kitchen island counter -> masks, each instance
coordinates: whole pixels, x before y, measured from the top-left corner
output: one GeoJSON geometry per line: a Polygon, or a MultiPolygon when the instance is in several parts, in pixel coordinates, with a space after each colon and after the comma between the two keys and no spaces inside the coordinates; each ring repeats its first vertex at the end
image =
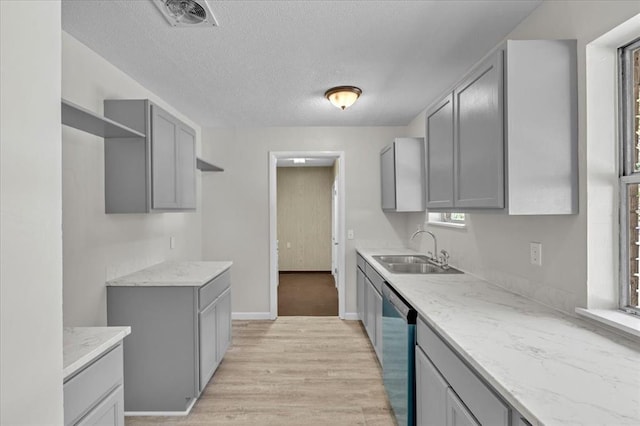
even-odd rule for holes
{"type": "Polygon", "coordinates": [[[184,286],[199,287],[206,284],[211,280],[226,271],[232,266],[232,262],[228,261],[166,261],[131,274],[108,281],[106,285],[114,287],[143,286],[151,287],[172,286],[184,286]]]}

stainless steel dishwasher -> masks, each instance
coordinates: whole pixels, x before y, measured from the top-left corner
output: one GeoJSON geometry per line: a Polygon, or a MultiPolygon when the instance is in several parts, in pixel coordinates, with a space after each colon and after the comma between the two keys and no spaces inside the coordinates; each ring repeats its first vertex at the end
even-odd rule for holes
{"type": "Polygon", "coordinates": [[[383,298],[382,334],[383,342],[383,376],[385,389],[394,413],[398,426],[415,426],[415,328],[417,313],[395,290],[385,283],[382,290],[383,298]]]}

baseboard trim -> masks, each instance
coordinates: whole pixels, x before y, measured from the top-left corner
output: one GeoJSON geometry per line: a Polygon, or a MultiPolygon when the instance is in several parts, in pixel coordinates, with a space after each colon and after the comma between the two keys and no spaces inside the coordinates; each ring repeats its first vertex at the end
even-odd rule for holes
{"type": "Polygon", "coordinates": [[[279,271],[279,274],[331,274],[331,270],[311,270],[309,271],[305,270],[302,270],[298,271],[279,271]]]}
{"type": "Polygon", "coordinates": [[[232,319],[235,320],[270,320],[271,316],[270,312],[232,312],[232,319]]]}
{"type": "Polygon", "coordinates": [[[357,312],[348,312],[344,314],[344,320],[358,320],[360,319],[357,312]]]}
{"type": "Polygon", "coordinates": [[[198,398],[193,398],[191,402],[185,411],[173,411],[169,412],[151,411],[125,411],[124,413],[125,417],[148,416],[187,416],[190,412],[195,404],[198,398]]]}

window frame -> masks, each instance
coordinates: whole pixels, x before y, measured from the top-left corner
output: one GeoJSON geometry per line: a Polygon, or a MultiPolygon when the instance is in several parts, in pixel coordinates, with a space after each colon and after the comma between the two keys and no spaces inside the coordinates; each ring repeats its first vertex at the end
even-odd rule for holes
{"type": "Polygon", "coordinates": [[[454,213],[460,213],[462,212],[428,212],[428,224],[437,226],[457,228],[462,229],[466,228],[467,213],[461,213],[466,217],[462,220],[452,220],[450,215],[454,213]]]}
{"type": "Polygon", "coordinates": [[[619,98],[618,107],[619,111],[620,141],[619,205],[620,213],[619,231],[620,249],[619,259],[620,265],[619,294],[619,308],[623,311],[640,316],[640,308],[630,305],[630,285],[631,275],[629,263],[630,240],[628,231],[630,224],[628,196],[629,185],[640,184],[640,170],[636,171],[634,151],[637,147],[638,141],[635,135],[636,129],[635,108],[634,104],[637,100],[634,95],[633,52],[640,48],[640,38],[618,49],[619,51],[619,98]]]}

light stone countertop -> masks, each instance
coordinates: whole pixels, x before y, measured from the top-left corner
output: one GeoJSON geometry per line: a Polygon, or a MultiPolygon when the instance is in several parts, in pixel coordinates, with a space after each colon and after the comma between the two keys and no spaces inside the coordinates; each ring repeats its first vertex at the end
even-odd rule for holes
{"type": "Polygon", "coordinates": [[[471,275],[418,275],[390,273],[371,256],[383,254],[419,254],[409,249],[358,249],[359,253],[418,311],[419,315],[443,337],[498,393],[533,425],[640,425],[640,343],[633,341],[510,292],[471,275]]]}
{"type": "Polygon", "coordinates": [[[121,341],[132,332],[130,327],[65,327],[63,331],[63,380],[67,379],[97,358],[109,349],[121,341]]]}
{"type": "Polygon", "coordinates": [[[146,286],[150,287],[159,286],[202,286],[228,269],[232,266],[232,262],[228,261],[167,261],[107,282],[107,286],[146,286]]]}

